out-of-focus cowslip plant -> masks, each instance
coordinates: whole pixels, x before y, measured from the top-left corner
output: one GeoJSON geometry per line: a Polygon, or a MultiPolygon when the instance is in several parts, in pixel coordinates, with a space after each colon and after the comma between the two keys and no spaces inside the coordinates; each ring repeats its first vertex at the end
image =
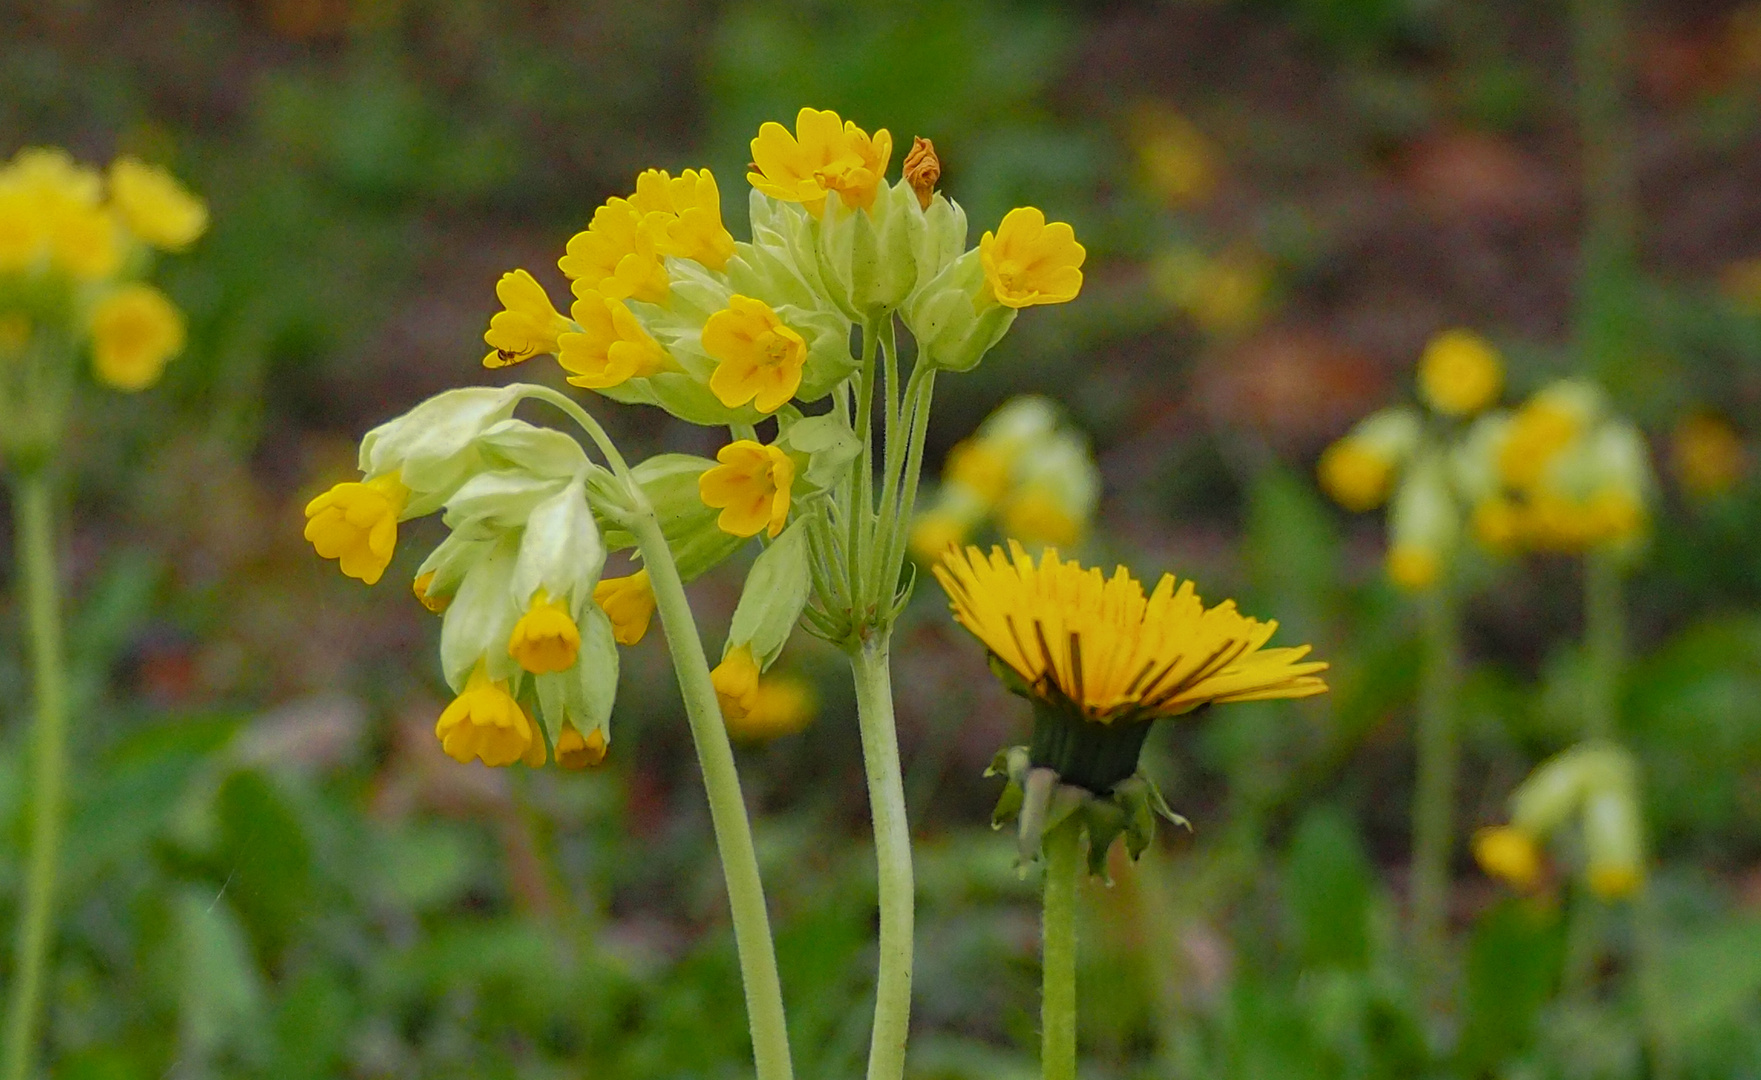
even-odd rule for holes
{"type": "Polygon", "coordinates": [[[1413,817],[1411,934],[1421,973],[1433,1002],[1441,1002],[1446,968],[1447,907],[1459,752],[1455,709],[1461,674],[1457,573],[1465,519],[1474,498],[1462,479],[1459,459],[1478,445],[1472,418],[1496,402],[1504,385],[1503,363],[1488,341],[1468,330],[1452,328],[1431,338],[1418,362],[1417,387],[1424,411],[1401,405],[1374,413],[1325,450],[1317,466],[1321,486],[1344,508],[1361,513],[1389,503],[1386,572],[1391,581],[1417,598],[1424,617],[1425,655],[1416,731],[1417,765],[1413,817]]]}
{"type": "Polygon", "coordinates": [[[972,436],[950,449],[934,499],[913,521],[910,539],[912,554],[925,563],[938,559],[952,546],[963,545],[988,525],[1032,550],[1047,546],[1069,549],[1080,545],[1087,533],[1100,496],[1100,476],[1086,437],[1066,424],[1060,408],[1047,398],[1035,395],[1013,398],[992,413],[972,436]]]}
{"type": "Polygon", "coordinates": [[[1325,692],[1324,662],[1305,660],[1309,646],[1265,648],[1278,625],[1242,616],[1231,599],[1206,609],[1191,582],[1165,573],[1149,596],[1123,565],[1110,577],[1045,550],[1037,564],[1017,541],[1008,550],[951,549],[934,569],[958,621],[985,645],[997,677],[1034,707],[1030,744],[1000,750],[989,772],[1008,779],[992,824],[1017,820],[1022,860],[1045,856],[1043,935],[1042,1074],[1048,1080],[1074,1080],[1076,1071],[1075,906],[1085,835],[1089,873],[1103,875],[1109,850],[1120,837],[1135,859],[1153,839],[1157,816],[1183,824],[1139,765],[1140,751],[1155,720],[1187,715],[1215,704],[1310,697],[1325,692]]]}
{"type": "Polygon", "coordinates": [[[1576,857],[1586,886],[1598,897],[1610,901],[1632,895],[1644,881],[1644,841],[1636,762],[1626,750],[1607,742],[1586,742],[1563,752],[1538,766],[1510,797],[1510,823],[1481,829],[1472,838],[1475,858],[1487,873],[1527,892],[1545,884],[1544,844],[1555,838],[1576,857]]]}
{"type": "Polygon", "coordinates": [[[97,384],[127,393],[150,387],[185,343],[185,318],[170,300],[144,280],[152,270],[155,251],[181,251],[197,240],[207,227],[207,209],[165,172],[129,157],[117,158],[106,175],[79,164],[59,149],[26,149],[0,169],[0,463],[13,490],[19,577],[24,587],[35,699],[31,760],[32,816],[29,863],[7,1022],[3,1077],[20,1080],[31,1073],[53,922],[60,838],[65,811],[66,699],[58,576],[57,484],[64,430],[87,363],[97,384]]]}
{"type": "Polygon", "coordinates": [[[1069,226],[1020,207],[969,248],[965,212],[936,190],[941,167],[928,140],[915,141],[896,184],[885,182],[894,146],[887,130],[869,133],[831,112],[801,109],[794,130],[767,122],[751,144],[750,241],[736,241],[722,223],[719,185],[707,170],[644,171],[631,194],[603,204],[558,261],[574,296],[566,318],[526,270],[502,276],[484,364],[495,369],[551,354],[576,386],[730,433],[714,460],[667,453],[630,465],[587,411],[566,395],[533,384],[447,391],[366,435],[360,451],[361,480],[340,484],[308,505],[307,535],[319,553],[370,584],[390,565],[399,521],[440,511],[451,533],[416,572],[417,598],[442,615],[441,666],[456,695],[435,728],[449,755],[494,765],[592,765],[607,752],[620,644],[636,641],[659,611],[700,758],[728,888],[759,1078],[781,1080],[792,1074],[779,982],[755,851],[729,743],[730,726],[800,723],[807,706],[764,680],[798,622],[846,651],[852,665],[879,860],[880,957],[868,1076],[895,1080],[903,1074],[912,971],[913,878],[892,703],[889,640],[911,586],[903,573],[936,375],[975,367],[1026,307],[1071,301],[1081,289],[1084,252],[1069,226]],[[762,549],[749,572],[717,666],[711,671],[682,585],[757,539],[762,549]],[[591,461],[576,439],[511,415],[524,400],[544,401],[572,418],[603,459],[591,461]],[[606,552],[633,548],[642,570],[612,582],[600,578],[606,552]],[[908,372],[896,338],[901,323],[917,343],[908,372]]]}

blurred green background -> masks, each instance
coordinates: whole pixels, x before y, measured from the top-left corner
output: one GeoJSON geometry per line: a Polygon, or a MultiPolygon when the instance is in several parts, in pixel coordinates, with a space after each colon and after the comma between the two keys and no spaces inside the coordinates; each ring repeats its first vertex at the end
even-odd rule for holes
{"type": "MultiPolygon", "coordinates": [[[[1091,254],[1080,302],[1033,312],[977,372],[942,383],[931,462],[1012,393],[1051,393],[1094,439],[1107,489],[1089,558],[1194,577],[1333,661],[1333,694],[1158,730],[1150,766],[1193,827],[1085,893],[1082,1043],[1092,1078],[1637,1077],[1648,1073],[1621,950],[1567,993],[1560,906],[1501,892],[1459,848],[1452,905],[1457,990],[1437,1027],[1421,1007],[1401,941],[1411,793],[1416,613],[1380,579],[1381,524],[1330,508],[1310,479],[1318,449],[1374,407],[1409,396],[1413,359],[1438,328],[1471,325],[1501,345],[1517,395],[1584,364],[1580,142],[1570,5],[1509,0],[1120,0],[1111,3],[612,0],[519,4],[472,0],[8,0],[0,5],[0,153],[53,142],[94,163],[125,150],[170,167],[211,202],[213,231],[160,276],[191,319],[191,347],[152,394],[91,398],[72,439],[76,798],[48,1020],[49,1074],[58,1078],[735,1077],[751,1068],[724,896],[687,732],[658,633],[627,654],[609,764],[587,775],[456,765],[430,735],[444,699],[430,619],[394,587],[369,591],[316,558],[300,537],[301,505],[349,469],[360,433],[439,389],[494,378],[476,364],[499,273],[523,265],[563,296],[553,259],[599,203],[647,167],[713,166],[739,236],[746,141],[807,103],[938,145],[945,189],[983,230],[1020,202],[1074,223],[1091,254]]],[[[1620,347],[1590,363],[1650,435],[1666,480],[1652,551],[1636,576],[1621,735],[1642,760],[1662,922],[1662,1018],[1682,1077],[1761,1077],[1761,485],[1689,498],[1670,477],[1672,429],[1707,408],[1746,433],[1760,417],[1761,4],[1656,0],[1632,6],[1625,126],[1637,171],[1639,274],[1622,284],[1620,347]]],[[[994,686],[926,583],[896,647],[904,759],[921,862],[914,1077],[998,1080],[1037,1075],[1037,887],[1014,872],[1012,844],[988,830],[990,754],[1025,731],[1026,707],[994,686]]],[[[856,1077],[866,1054],[875,908],[860,751],[841,658],[799,636],[783,664],[819,685],[822,715],[807,732],[743,751],[801,1077],[856,1077]]],[[[1463,829],[1504,819],[1504,798],[1535,762],[1571,742],[1580,619],[1575,563],[1506,565],[1467,605],[1463,829]]],[[[0,925],[12,925],[21,875],[25,686],[15,606],[0,613],[0,925]]],[[[715,433],[603,402],[594,408],[628,452],[714,449],[715,433]]],[[[693,586],[712,648],[738,594],[733,571],[693,586]]],[[[422,522],[386,580],[405,581],[439,524],[422,522]]]]}

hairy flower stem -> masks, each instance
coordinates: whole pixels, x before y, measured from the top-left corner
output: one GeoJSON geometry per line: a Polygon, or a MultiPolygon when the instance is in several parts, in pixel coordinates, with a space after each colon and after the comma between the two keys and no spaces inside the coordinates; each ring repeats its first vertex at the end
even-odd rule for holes
{"type": "Polygon", "coordinates": [[[791,1080],[792,1066],[775,952],[754,844],[731,747],[699,634],[679,574],[653,509],[640,505],[631,523],[653,591],[684,702],[708,796],[714,833],[723,865],[745,993],[758,1080],[791,1080]]]}
{"type": "Polygon", "coordinates": [[[1082,869],[1080,851],[1081,824],[1073,815],[1045,835],[1044,848],[1046,860],[1042,930],[1043,989],[1041,1015],[1042,1037],[1041,1063],[1043,1080],[1076,1080],[1076,892],[1082,869]]]}
{"type": "Polygon", "coordinates": [[[1423,596],[1424,658],[1417,727],[1417,772],[1413,818],[1413,853],[1411,869],[1412,939],[1421,983],[1429,1003],[1436,1009],[1447,1003],[1447,921],[1459,751],[1455,709],[1461,675],[1458,612],[1450,582],[1443,582],[1423,596]]]}
{"type": "Polygon", "coordinates": [[[850,652],[876,848],[879,909],[879,954],[874,1018],[866,1080],[899,1080],[903,1077],[911,1007],[914,929],[914,876],[892,693],[888,629],[870,635],[850,652]]]}
{"type": "Polygon", "coordinates": [[[20,476],[15,484],[16,554],[24,585],[35,692],[35,717],[32,735],[32,828],[22,917],[19,924],[14,977],[9,1005],[3,1077],[7,1080],[24,1080],[32,1074],[42,1002],[42,988],[53,936],[55,891],[65,810],[66,736],[66,692],[53,507],[54,490],[47,466],[39,464],[20,476]]]}

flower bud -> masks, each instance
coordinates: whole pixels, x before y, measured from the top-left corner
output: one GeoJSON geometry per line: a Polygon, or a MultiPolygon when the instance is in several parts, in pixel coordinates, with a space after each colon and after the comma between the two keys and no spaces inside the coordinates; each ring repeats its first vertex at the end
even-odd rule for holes
{"type": "Polygon", "coordinates": [[[481,666],[490,680],[505,683],[518,678],[523,674],[506,647],[524,608],[514,602],[511,585],[518,554],[518,534],[511,531],[492,543],[484,554],[467,570],[443,616],[440,649],[443,675],[456,692],[462,692],[473,671],[481,666]]]}
{"type": "Polygon", "coordinates": [[[762,672],[774,663],[792,633],[810,594],[809,551],[805,526],[798,521],[787,529],[760,554],[747,576],[740,600],[731,623],[724,658],[736,648],[746,647],[762,672]]]}
{"type": "Polygon", "coordinates": [[[875,201],[865,212],[843,207],[836,192],[830,195],[816,229],[815,248],[822,276],[830,297],[852,321],[877,318],[901,304],[916,282],[917,273],[910,216],[923,213],[910,186],[902,181],[894,186],[882,186],[875,201]]]}
{"type": "Polygon", "coordinates": [[[1346,435],[1329,446],[1317,466],[1317,476],[1324,490],[1345,509],[1363,513],[1379,506],[1388,498],[1394,477],[1419,444],[1422,427],[1418,417],[1411,409],[1384,409],[1362,420],[1346,435]]]}
{"type": "Polygon", "coordinates": [[[847,422],[832,413],[809,417],[800,417],[785,413],[779,415],[779,435],[777,444],[797,460],[798,498],[817,491],[828,491],[847,471],[847,466],[860,454],[861,444],[847,422]]]}
{"type": "Polygon", "coordinates": [[[512,582],[514,603],[524,606],[540,591],[563,603],[570,617],[578,621],[589,604],[607,554],[581,484],[572,484],[535,507],[525,523],[512,582]]]}
{"type": "Polygon", "coordinates": [[[1503,385],[1503,366],[1497,351],[1483,338],[1467,329],[1451,329],[1435,335],[1426,346],[1419,364],[1418,377],[1420,396],[1433,410],[1443,415],[1457,417],[1472,415],[1496,401],[1503,385]]]}
{"type": "Polygon", "coordinates": [[[911,296],[902,310],[903,321],[918,342],[919,360],[954,372],[973,369],[1010,328],[1019,309],[997,303],[991,292],[977,248],[958,256],[911,296]]]}
{"type": "Polygon", "coordinates": [[[912,147],[904,159],[902,166],[903,179],[916,195],[920,208],[928,210],[941,174],[941,166],[932,141],[922,137],[914,137],[912,147]]]}

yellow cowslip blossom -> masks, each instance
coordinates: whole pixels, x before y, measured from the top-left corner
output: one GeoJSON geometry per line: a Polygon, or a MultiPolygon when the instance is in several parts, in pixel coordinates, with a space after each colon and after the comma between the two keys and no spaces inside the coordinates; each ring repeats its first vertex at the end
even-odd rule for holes
{"type": "Polygon", "coordinates": [[[747,180],[760,192],[779,200],[804,204],[816,216],[822,212],[827,194],[836,191],[844,206],[865,209],[871,207],[884,180],[892,150],[892,137],[884,128],[870,136],[853,122],[843,122],[836,112],[802,108],[797,116],[794,134],[777,122],[765,122],[751,143],[752,167],[747,180]]]}
{"type": "Polygon", "coordinates": [[[1495,495],[1477,502],[1471,513],[1470,526],[1476,541],[1492,553],[1506,555],[1513,553],[1524,538],[1523,510],[1511,500],[1501,495],[1495,495]]]}
{"type": "Polygon", "coordinates": [[[664,170],[648,169],[638,177],[636,191],[629,201],[643,216],[643,224],[653,238],[660,254],[693,260],[717,272],[724,270],[735,249],[734,238],[723,225],[718,185],[709,170],[686,169],[676,178],[664,170]]]}
{"type": "Polygon", "coordinates": [[[1515,413],[1498,453],[1498,471],[1505,484],[1513,488],[1528,489],[1540,483],[1547,468],[1558,454],[1569,446],[1583,434],[1587,417],[1562,401],[1536,394],[1515,413]]]}
{"type": "Polygon", "coordinates": [[[1563,553],[1576,553],[1598,545],[1626,540],[1640,533],[1646,526],[1646,513],[1643,505],[1633,493],[1609,487],[1582,499],[1548,491],[1535,492],[1525,503],[1521,516],[1523,540],[1537,550],[1563,553]]]}
{"type": "Polygon", "coordinates": [[[23,270],[46,258],[57,269],[79,280],[96,281],[113,276],[121,266],[123,248],[115,213],[102,199],[102,180],[96,172],[78,164],[63,150],[34,148],[21,151],[0,172],[0,270],[23,270]]]}
{"type": "Polygon", "coordinates": [[[571,724],[565,721],[555,746],[555,756],[558,765],[564,769],[580,770],[600,765],[607,755],[608,747],[604,733],[596,728],[584,736],[571,724]]]}
{"type": "Polygon", "coordinates": [[[1746,465],[1746,455],[1742,441],[1734,429],[1723,419],[1702,413],[1686,417],[1676,425],[1671,437],[1671,462],[1677,481],[1685,492],[1695,498],[1715,498],[1732,490],[1742,478],[1746,465]]]}
{"type": "Polygon", "coordinates": [[[427,610],[436,614],[443,614],[451,602],[452,596],[435,596],[430,593],[436,574],[433,570],[417,576],[412,583],[412,592],[420,604],[427,610]]]}
{"type": "Polygon", "coordinates": [[[15,273],[31,268],[46,251],[48,238],[46,224],[28,193],[16,186],[4,183],[4,173],[0,171],[0,273],[15,273]]]}
{"type": "Polygon", "coordinates": [[[558,337],[559,363],[570,375],[568,380],[571,384],[593,389],[604,389],[617,386],[632,378],[646,376],[675,367],[665,349],[647,333],[622,301],[610,299],[589,289],[582,293],[571,306],[571,314],[581,330],[564,332],[558,337]]]}
{"type": "Polygon", "coordinates": [[[721,510],[717,523],[721,530],[734,536],[749,537],[766,530],[772,539],[779,534],[787,520],[796,468],[794,461],[779,447],[748,440],[740,440],[722,447],[717,456],[718,465],[705,471],[699,479],[699,496],[706,506],[721,510]]]}
{"type": "Polygon", "coordinates": [[[727,308],[710,315],[703,328],[701,340],[705,352],[718,363],[709,380],[710,388],[722,404],[732,409],[751,403],[761,412],[772,413],[792,398],[799,387],[808,350],[804,338],[781,320],[773,309],[763,301],[734,293],[729,299],[727,308]]]}
{"type": "Polygon", "coordinates": [[[208,224],[208,211],[203,201],[190,193],[165,170],[145,164],[132,157],[122,155],[112,163],[109,176],[112,200],[129,230],[149,244],[173,252],[184,250],[204,233],[208,224]]]}
{"type": "Polygon", "coordinates": [[[1010,484],[1013,464],[1010,454],[981,438],[964,439],[949,450],[943,472],[944,483],[955,484],[967,489],[987,504],[994,504],[1004,496],[1010,484]]]}
{"type": "Polygon", "coordinates": [[[339,560],[342,572],[371,586],[379,580],[395,552],[398,520],[411,495],[395,473],[360,481],[338,484],[309,502],[304,511],[308,520],[303,534],[322,558],[339,560]]]}
{"type": "Polygon", "coordinates": [[[1496,826],[1479,829],[1472,838],[1472,849],[1475,860],[1488,875],[1504,881],[1521,890],[1530,890],[1540,880],[1542,869],[1542,854],[1535,838],[1522,829],[1512,826],[1496,826]]]}
{"type": "Polygon", "coordinates": [[[941,510],[931,510],[918,516],[913,523],[909,539],[910,550],[915,557],[924,562],[930,562],[941,557],[948,549],[964,542],[971,533],[971,525],[956,515],[941,510]]]}
{"type": "Polygon", "coordinates": [[[1460,417],[1472,415],[1492,404],[1497,398],[1503,387],[1503,366],[1497,351],[1481,336],[1465,329],[1451,329],[1435,335],[1426,346],[1419,363],[1418,386],[1421,398],[1435,411],[1444,415],[1460,417]]]}
{"type": "Polygon", "coordinates": [[[734,725],[746,717],[757,701],[760,676],[759,667],[749,646],[742,645],[732,650],[710,673],[722,710],[725,722],[734,725]]]}
{"type": "Polygon", "coordinates": [[[1396,464],[1362,440],[1348,435],[1329,445],[1322,455],[1317,466],[1317,475],[1323,490],[1341,506],[1352,512],[1364,512],[1375,509],[1386,501],[1391,489],[1396,464]]]}
{"type": "Polygon", "coordinates": [[[107,385],[123,391],[140,391],[156,382],[168,361],[183,349],[186,339],[184,315],[157,289],[142,283],[129,283],[106,295],[93,310],[90,324],[94,365],[97,376],[107,385]]]}
{"type": "Polygon", "coordinates": [[[491,348],[482,361],[486,368],[498,368],[521,363],[537,355],[558,352],[558,337],[573,330],[571,323],[557,312],[544,289],[531,274],[523,269],[516,269],[502,275],[496,286],[496,293],[504,308],[493,316],[483,339],[491,348]]]}
{"type": "Polygon", "coordinates": [[[914,137],[912,147],[902,163],[902,175],[917,197],[920,207],[927,210],[931,204],[935,190],[941,176],[941,166],[932,141],[922,137],[914,137]]]}
{"type": "Polygon", "coordinates": [[[670,288],[665,266],[651,230],[645,227],[643,214],[626,199],[613,198],[596,211],[588,228],[569,239],[565,253],[557,266],[570,279],[576,296],[591,290],[613,299],[631,299],[663,305],[668,299],[670,288]]]}
{"type": "Polygon", "coordinates": [[[1048,223],[1039,208],[1022,207],[1009,211],[995,233],[985,232],[978,247],[989,293],[999,304],[1017,309],[1035,305],[1067,302],[1075,298],[1081,289],[1083,278],[1080,268],[1087,252],[1075,239],[1072,227],[1062,222],[1048,223]]]}
{"type": "Polygon", "coordinates": [[[623,645],[630,646],[639,643],[645,636],[656,608],[656,603],[647,569],[642,569],[629,576],[602,579],[594,588],[593,600],[607,615],[612,625],[614,640],[623,645]]]}
{"type": "Polygon", "coordinates": [[[436,724],[435,733],[447,755],[462,763],[478,760],[491,767],[507,766],[519,760],[535,768],[547,760],[544,741],[530,717],[509,692],[505,683],[490,679],[483,665],[479,664],[469,677],[466,688],[443,712],[436,724]]]}
{"type": "Polygon", "coordinates": [[[545,590],[541,589],[533,595],[527,611],[516,624],[508,642],[508,653],[525,671],[537,675],[548,674],[565,670],[573,666],[577,658],[581,641],[580,632],[574,620],[564,607],[551,599],[545,590]]]}
{"type": "Polygon", "coordinates": [[[1395,543],[1387,552],[1385,569],[1390,580],[1402,589],[1415,592],[1426,590],[1438,581],[1442,570],[1442,561],[1438,552],[1431,548],[1417,545],[1395,543]]]}
{"type": "Polygon", "coordinates": [[[730,735],[741,741],[762,742],[800,732],[812,723],[816,716],[817,702],[811,686],[803,680],[789,675],[774,675],[760,678],[744,712],[737,716],[724,710],[724,716],[730,735]]]}
{"type": "Polygon", "coordinates": [[[1085,523],[1071,514],[1053,492],[1042,485],[1035,484],[1026,486],[1009,496],[999,507],[999,520],[1003,532],[1030,547],[1071,547],[1081,542],[1085,523]]]}
{"type": "Polygon", "coordinates": [[[1165,574],[1149,597],[1123,565],[1108,579],[1098,570],[1063,561],[1049,548],[1036,565],[1019,543],[1011,542],[1009,555],[994,547],[988,557],[976,547],[948,552],[934,572],[950,598],[954,617],[1019,677],[1035,697],[1073,712],[1098,725],[1180,715],[1205,704],[1306,697],[1325,692],[1324,662],[1302,662],[1310,647],[1263,648],[1278,626],[1241,615],[1231,600],[1206,609],[1192,585],[1165,574]]]}

